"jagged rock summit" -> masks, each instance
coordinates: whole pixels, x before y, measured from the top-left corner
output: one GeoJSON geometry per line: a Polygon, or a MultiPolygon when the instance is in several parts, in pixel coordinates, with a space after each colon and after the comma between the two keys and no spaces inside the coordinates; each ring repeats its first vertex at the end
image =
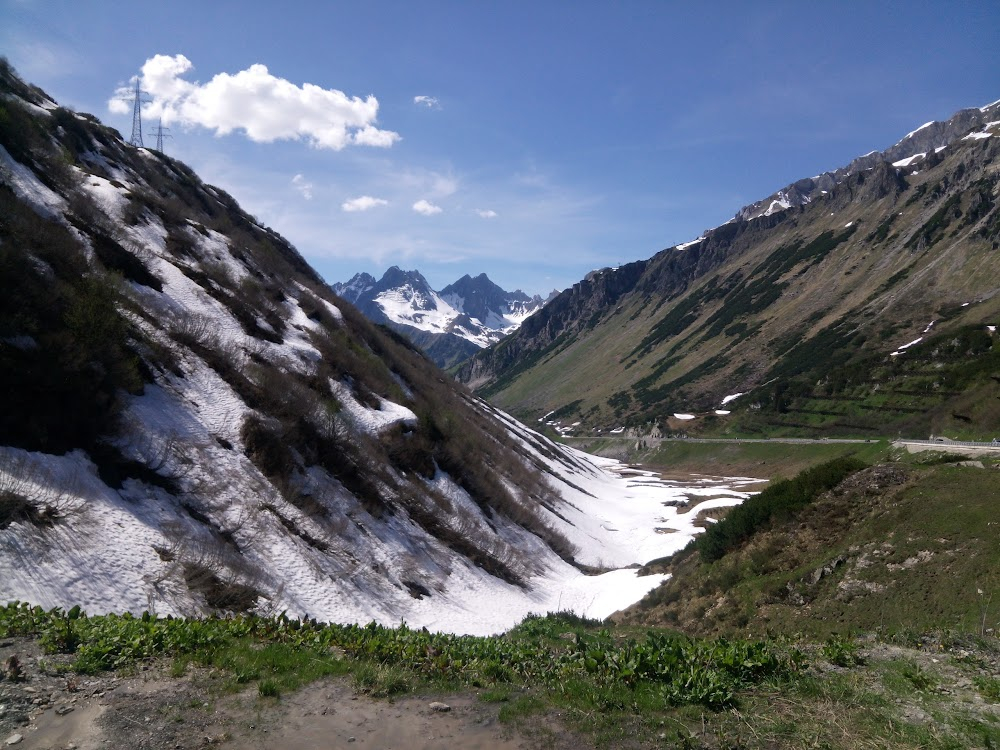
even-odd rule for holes
{"type": "Polygon", "coordinates": [[[405,271],[393,265],[377,282],[369,273],[359,273],[347,282],[333,285],[334,293],[355,304],[370,320],[386,324],[409,339],[439,365],[446,367],[459,363],[482,348],[496,342],[516,330],[524,320],[543,306],[546,300],[537,295],[530,297],[519,290],[507,292],[491,281],[484,272],[474,278],[467,274],[439,292],[434,291],[419,270],[405,271]]]}

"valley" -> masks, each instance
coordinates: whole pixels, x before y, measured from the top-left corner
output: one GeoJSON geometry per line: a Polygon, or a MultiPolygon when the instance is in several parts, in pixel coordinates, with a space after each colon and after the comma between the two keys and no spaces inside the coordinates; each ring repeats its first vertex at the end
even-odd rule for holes
{"type": "MultiPolygon", "coordinates": [[[[332,288],[289,242],[177,159],[127,142],[95,117],[62,106],[0,63],[0,741],[25,747],[172,747],[396,743],[430,747],[925,748],[993,747],[1000,742],[1000,647],[997,634],[1000,378],[998,248],[1000,241],[1000,102],[913,130],[896,144],[743,207],[731,221],[644,260],[596,270],[550,300],[500,290],[483,274],[434,292],[419,273],[392,267],[381,281],[360,275],[332,288]]],[[[421,200],[413,208],[427,219],[443,209],[421,200]]]]}

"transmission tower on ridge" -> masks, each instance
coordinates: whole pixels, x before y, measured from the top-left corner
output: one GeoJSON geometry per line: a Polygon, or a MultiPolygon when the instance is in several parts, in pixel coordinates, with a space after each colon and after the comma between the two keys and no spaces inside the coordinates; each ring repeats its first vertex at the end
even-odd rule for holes
{"type": "Polygon", "coordinates": [[[148,97],[148,93],[141,90],[138,75],[135,80],[135,85],[133,101],[133,118],[132,133],[129,142],[132,145],[138,147],[144,147],[142,138],[141,109],[142,104],[152,100],[148,97]]]}
{"type": "Polygon", "coordinates": [[[149,133],[148,135],[156,135],[156,145],[155,150],[162,154],[163,152],[163,142],[164,138],[172,138],[173,136],[167,133],[169,129],[162,126],[162,119],[160,119],[157,128],[153,133],[149,133]]]}

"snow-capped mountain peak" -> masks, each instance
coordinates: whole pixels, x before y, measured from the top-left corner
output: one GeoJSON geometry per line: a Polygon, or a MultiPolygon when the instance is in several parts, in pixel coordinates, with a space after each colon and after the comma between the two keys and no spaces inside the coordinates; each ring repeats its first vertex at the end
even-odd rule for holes
{"type": "Polygon", "coordinates": [[[484,272],[475,277],[467,274],[437,293],[418,270],[405,271],[394,265],[377,281],[370,274],[360,273],[345,283],[332,285],[336,293],[356,305],[372,320],[390,325],[422,347],[440,365],[447,366],[497,341],[517,329],[525,319],[543,306],[546,302],[539,296],[530,297],[521,291],[507,292],[490,280],[484,272]]]}

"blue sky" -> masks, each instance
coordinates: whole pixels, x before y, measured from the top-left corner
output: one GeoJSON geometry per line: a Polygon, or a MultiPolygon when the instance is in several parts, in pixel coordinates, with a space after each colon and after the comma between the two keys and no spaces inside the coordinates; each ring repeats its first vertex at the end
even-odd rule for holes
{"type": "Polygon", "coordinates": [[[248,211],[289,238],[331,284],[363,270],[378,276],[390,265],[421,269],[435,288],[484,271],[504,288],[541,293],[570,286],[592,269],[646,257],[729,220],[740,208],[799,178],[841,166],[862,153],[887,147],[922,123],[1000,99],[1000,4],[995,0],[954,2],[714,3],[550,1],[388,2],[143,2],[0,0],[0,50],[23,76],[67,106],[94,114],[129,137],[132,114],[108,105],[116,90],[141,73],[156,95],[144,129],[151,132],[153,111],[163,114],[172,134],[165,150],[235,196],[248,211]]]}

